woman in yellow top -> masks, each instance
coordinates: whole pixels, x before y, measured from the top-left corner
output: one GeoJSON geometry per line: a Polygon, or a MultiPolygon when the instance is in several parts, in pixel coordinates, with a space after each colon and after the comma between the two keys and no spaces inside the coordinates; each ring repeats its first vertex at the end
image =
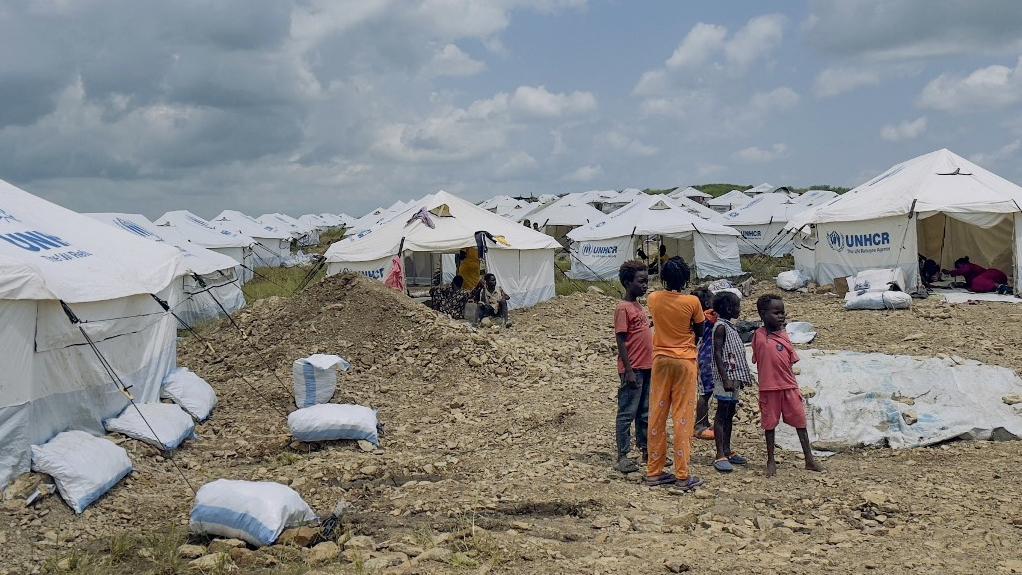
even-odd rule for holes
{"type": "Polygon", "coordinates": [[[470,291],[474,290],[479,283],[481,267],[477,248],[471,247],[464,250],[466,255],[462,260],[458,268],[458,274],[463,278],[464,282],[463,289],[470,291]]]}

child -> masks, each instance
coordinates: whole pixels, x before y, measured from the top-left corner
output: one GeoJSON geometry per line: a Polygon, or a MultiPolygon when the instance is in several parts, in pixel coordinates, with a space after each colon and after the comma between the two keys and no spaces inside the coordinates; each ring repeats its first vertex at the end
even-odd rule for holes
{"type": "Polygon", "coordinates": [[[654,321],[652,378],[648,435],[649,455],[646,482],[651,486],[676,485],[687,492],[702,484],[701,480],[689,474],[689,468],[697,389],[697,360],[696,340],[701,334],[705,319],[699,300],[694,296],[680,293],[690,279],[690,270],[682,258],[673,256],[662,265],[661,276],[668,290],[653,292],[647,301],[654,321]],[[674,425],[674,475],[664,472],[667,455],[667,422],[669,414],[674,425]]]}
{"type": "Polygon", "coordinates": [[[618,350],[618,369],[620,380],[616,426],[617,463],[614,468],[623,473],[631,473],[639,470],[638,465],[627,457],[631,446],[630,429],[634,420],[637,446],[642,453],[643,461],[647,460],[647,434],[650,384],[652,363],[652,333],[646,312],[637,299],[646,294],[648,282],[648,267],[641,261],[632,260],[622,264],[619,270],[619,279],[625,291],[622,301],[618,303],[614,316],[614,326],[618,350]]]}
{"type": "Polygon", "coordinates": [[[714,387],[713,393],[717,401],[717,408],[714,421],[714,434],[716,445],[714,468],[721,473],[733,472],[733,465],[743,465],[747,463],[746,459],[732,450],[731,443],[733,421],[740,396],[741,389],[752,382],[751,371],[746,358],[745,348],[738,330],[732,323],[740,314],[740,300],[735,293],[724,291],[715,295],[713,302],[713,308],[719,318],[708,338],[705,334],[704,339],[710,339],[713,359],[712,372],[714,387]]]}
{"type": "Polygon", "coordinates": [[[710,335],[717,318],[716,313],[712,310],[713,293],[705,288],[700,288],[692,292],[700,301],[706,320],[703,327],[703,337],[700,338],[697,349],[699,377],[699,394],[697,398],[695,430],[694,438],[709,440],[714,440],[714,431],[709,421],[709,402],[714,389],[713,372],[712,343],[710,335]]]}
{"type": "Polygon", "coordinates": [[[803,451],[807,470],[824,471],[815,460],[810,447],[806,426],[806,416],[802,398],[792,367],[799,358],[785,331],[785,310],[782,298],[774,294],[766,294],[757,299],[757,310],[764,325],[755,332],[752,343],[753,359],[757,366],[759,385],[759,404],[767,448],[767,477],[776,475],[775,446],[775,429],[781,419],[786,423],[796,428],[803,451]]]}

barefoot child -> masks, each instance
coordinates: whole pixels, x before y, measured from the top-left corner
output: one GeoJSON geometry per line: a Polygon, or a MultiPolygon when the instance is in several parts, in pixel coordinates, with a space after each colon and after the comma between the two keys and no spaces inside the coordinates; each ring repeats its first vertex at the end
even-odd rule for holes
{"type": "Polygon", "coordinates": [[[713,308],[718,318],[710,336],[713,361],[712,374],[714,385],[713,394],[717,402],[717,407],[714,422],[714,435],[716,446],[714,468],[721,473],[733,472],[733,465],[743,465],[747,463],[746,459],[732,450],[731,443],[733,421],[740,397],[741,389],[752,382],[751,370],[746,357],[745,348],[738,331],[732,322],[740,316],[740,300],[737,295],[731,292],[720,292],[713,298],[713,308]]]}
{"type": "Polygon", "coordinates": [[[620,379],[616,425],[617,461],[614,468],[623,473],[631,473],[639,470],[638,465],[627,457],[631,446],[630,429],[634,421],[636,443],[643,455],[642,460],[647,460],[647,434],[652,356],[652,333],[647,313],[637,299],[646,294],[648,282],[647,266],[641,261],[632,260],[622,264],[619,270],[619,279],[625,290],[624,298],[617,306],[614,316],[614,326],[618,350],[618,368],[620,379]]]}
{"type": "Polygon", "coordinates": [[[694,296],[681,293],[690,278],[690,269],[681,257],[672,257],[662,265],[661,277],[668,291],[656,291],[649,296],[648,305],[654,321],[652,378],[648,435],[649,453],[646,481],[651,486],[674,485],[684,490],[692,490],[703,482],[689,473],[697,389],[697,360],[696,340],[701,334],[705,319],[699,300],[694,296]],[[674,475],[664,472],[667,455],[667,421],[669,415],[672,420],[674,431],[674,475]]]}
{"type": "Polygon", "coordinates": [[[792,367],[799,358],[785,330],[786,315],[782,298],[774,294],[766,294],[757,299],[757,310],[764,325],[755,332],[752,343],[753,359],[757,366],[759,385],[759,404],[761,412],[761,423],[765,433],[768,459],[766,473],[768,477],[776,475],[775,446],[775,429],[781,419],[796,429],[803,451],[807,471],[824,471],[812,455],[806,428],[806,415],[801,394],[792,367]]]}
{"type": "Polygon", "coordinates": [[[697,354],[698,358],[699,392],[697,399],[695,429],[694,437],[698,439],[714,440],[714,430],[709,421],[709,403],[714,390],[712,344],[710,336],[717,317],[712,308],[713,294],[706,288],[700,288],[692,291],[692,295],[696,296],[699,300],[706,319],[704,323],[703,334],[698,343],[697,354]]]}

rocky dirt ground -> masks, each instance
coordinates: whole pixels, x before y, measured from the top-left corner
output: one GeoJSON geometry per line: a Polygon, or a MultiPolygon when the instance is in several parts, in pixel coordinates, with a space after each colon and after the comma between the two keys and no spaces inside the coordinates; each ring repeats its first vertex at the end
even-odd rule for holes
{"type": "MultiPolygon", "coordinates": [[[[447,319],[365,280],[333,277],[292,299],[260,300],[237,317],[244,338],[229,324],[213,326],[182,342],[179,362],[205,377],[217,390],[221,402],[211,420],[198,426],[199,438],[166,457],[133,441],[121,442],[131,452],[136,472],[78,518],[54,495],[29,508],[6,502],[6,525],[0,525],[0,573],[371,573],[672,573],[869,573],[1022,573],[1021,443],[954,442],[930,448],[899,451],[872,449],[839,454],[826,461],[826,474],[805,473],[796,454],[782,453],[778,478],[763,477],[764,447],[749,405],[742,406],[735,444],[752,461],[748,468],[723,477],[711,470],[711,444],[699,441],[693,471],[708,481],[697,493],[678,495],[641,486],[638,477],[612,472],[616,378],[611,320],[615,299],[591,292],[565,296],[516,315],[510,330],[476,329],[447,319]],[[179,465],[193,488],[216,478],[268,480],[291,484],[319,514],[329,514],[341,500],[349,506],[331,540],[308,549],[298,541],[253,552],[233,542],[188,538],[186,527],[193,494],[171,462],[179,465]],[[316,352],[341,354],[352,362],[355,371],[341,377],[336,401],[373,406],[386,426],[381,449],[370,453],[351,443],[292,445],[284,418],[294,407],[288,390],[291,360],[316,352]]],[[[916,302],[911,311],[844,312],[834,295],[786,294],[790,320],[811,321],[820,333],[814,347],[922,355],[953,354],[1022,370],[1022,307],[1002,304],[948,306],[933,300],[916,302]]]]}

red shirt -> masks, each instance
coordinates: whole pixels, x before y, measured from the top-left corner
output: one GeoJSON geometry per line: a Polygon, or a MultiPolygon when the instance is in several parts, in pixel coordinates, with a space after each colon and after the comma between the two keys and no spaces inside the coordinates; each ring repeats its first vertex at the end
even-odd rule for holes
{"type": "MultiPolygon", "coordinates": [[[[636,302],[620,301],[617,306],[614,316],[614,328],[616,334],[625,333],[625,348],[627,356],[633,369],[652,369],[652,334],[648,316],[640,303],[636,302]]],[[[625,373],[624,363],[618,356],[618,373],[625,373]]]]}
{"type": "Polygon", "coordinates": [[[777,332],[769,332],[764,328],[758,328],[754,334],[752,342],[753,360],[757,367],[760,391],[772,391],[798,388],[798,383],[792,369],[793,364],[800,360],[785,330],[777,332]]]}

